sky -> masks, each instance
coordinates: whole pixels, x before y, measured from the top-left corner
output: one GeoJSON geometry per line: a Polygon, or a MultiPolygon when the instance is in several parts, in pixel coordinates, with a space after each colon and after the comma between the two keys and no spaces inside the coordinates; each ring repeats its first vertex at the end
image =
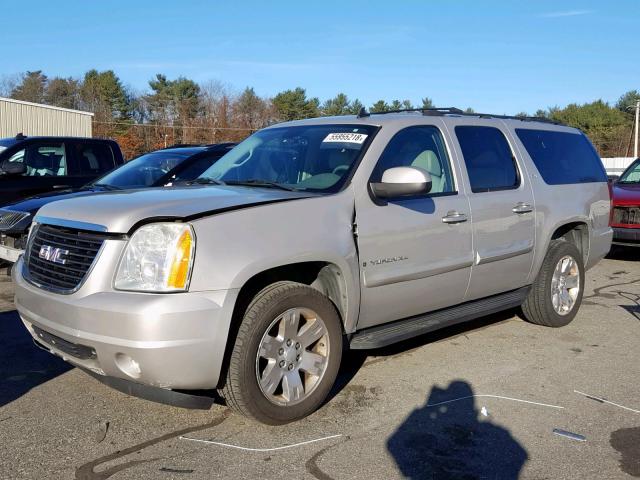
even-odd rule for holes
{"type": "Polygon", "coordinates": [[[41,69],[49,76],[80,76],[90,68],[115,70],[125,85],[141,92],[148,90],[148,81],[160,72],[172,79],[181,75],[199,82],[221,81],[237,91],[252,86],[259,95],[268,96],[299,86],[323,100],[342,92],[369,105],[377,100],[408,99],[418,105],[423,97],[431,97],[437,106],[473,107],[476,111],[511,114],[602,99],[613,103],[626,91],[640,88],[640,0],[496,1],[491,0],[299,1],[206,1],[122,0],[57,2],[34,0],[22,3],[0,1],[0,76],[41,69]]]}

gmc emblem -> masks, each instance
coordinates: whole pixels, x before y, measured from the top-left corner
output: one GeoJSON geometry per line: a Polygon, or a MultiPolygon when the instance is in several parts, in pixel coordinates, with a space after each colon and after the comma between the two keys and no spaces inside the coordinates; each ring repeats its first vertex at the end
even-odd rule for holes
{"type": "Polygon", "coordinates": [[[54,247],[47,245],[42,245],[39,252],[39,258],[55,263],[60,264],[65,264],[67,260],[63,256],[68,254],[70,251],[60,248],[54,247]]]}

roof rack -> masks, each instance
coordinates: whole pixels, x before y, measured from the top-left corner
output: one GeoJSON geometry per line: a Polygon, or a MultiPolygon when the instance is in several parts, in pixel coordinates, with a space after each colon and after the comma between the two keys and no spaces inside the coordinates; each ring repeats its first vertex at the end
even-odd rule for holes
{"type": "Polygon", "coordinates": [[[474,117],[483,118],[506,119],[546,123],[558,125],[564,125],[563,123],[552,120],[545,117],[517,116],[491,114],[472,112],[467,112],[455,107],[436,107],[432,108],[417,108],[390,110],[379,112],[368,112],[362,108],[357,118],[373,115],[378,115],[409,112],[420,112],[424,115],[429,116],[442,116],[449,115],[474,117]]]}

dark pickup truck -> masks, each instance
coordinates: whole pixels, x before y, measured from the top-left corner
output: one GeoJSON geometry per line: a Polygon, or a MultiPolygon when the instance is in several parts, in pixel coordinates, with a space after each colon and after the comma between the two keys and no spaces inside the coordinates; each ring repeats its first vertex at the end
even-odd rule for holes
{"type": "Polygon", "coordinates": [[[0,138],[0,206],[27,197],[46,192],[83,186],[108,171],[124,163],[120,148],[115,141],[103,139],[63,137],[28,137],[20,134],[13,138],[0,138]]]}

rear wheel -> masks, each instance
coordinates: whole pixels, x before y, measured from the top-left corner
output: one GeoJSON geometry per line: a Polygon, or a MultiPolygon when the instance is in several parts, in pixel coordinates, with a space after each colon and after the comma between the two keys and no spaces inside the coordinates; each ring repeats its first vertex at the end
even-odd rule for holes
{"type": "Polygon", "coordinates": [[[561,240],[556,240],[551,243],[537,278],[522,306],[523,313],[527,320],[536,324],[553,327],[561,327],[571,322],[577,313],[582,300],[584,284],[584,268],[581,253],[574,244],[561,240]]]}
{"type": "Polygon", "coordinates": [[[231,355],[225,385],[221,392],[230,407],[243,414],[268,424],[282,424],[307,416],[318,408],[327,396],[336,378],[341,359],[342,345],[342,332],[339,316],[335,307],[328,298],[309,286],[291,282],[279,282],[266,288],[256,295],[246,311],[239,329],[231,355]]]}

